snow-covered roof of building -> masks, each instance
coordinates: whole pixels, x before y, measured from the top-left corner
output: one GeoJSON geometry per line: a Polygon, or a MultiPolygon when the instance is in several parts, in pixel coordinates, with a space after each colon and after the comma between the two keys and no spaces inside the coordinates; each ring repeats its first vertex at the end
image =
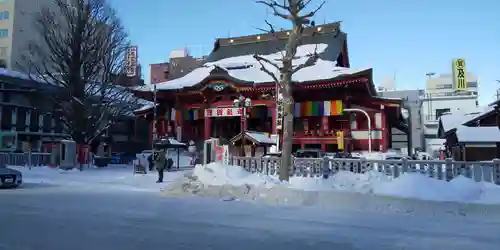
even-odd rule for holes
{"type": "Polygon", "coordinates": [[[481,119],[493,113],[495,110],[494,106],[486,106],[488,107],[483,107],[483,111],[480,112],[467,118],[462,124],[467,124],[481,119]]]}
{"type": "MultiPolygon", "coordinates": [[[[147,111],[154,108],[154,107],[153,103],[148,103],[150,104],[147,104],[133,111],[134,113],[138,113],[142,112],[147,111]]],[[[158,106],[158,104],[155,105],[158,106]]]]}
{"type": "Polygon", "coordinates": [[[500,104],[500,99],[499,99],[497,100],[496,100],[489,104],[488,106],[492,106],[492,107],[496,106],[500,104]]]}
{"type": "Polygon", "coordinates": [[[439,122],[440,126],[445,134],[450,131],[456,128],[481,115],[489,109],[489,107],[475,107],[465,110],[457,110],[443,115],[439,118],[439,122]]]}
{"type": "Polygon", "coordinates": [[[266,133],[256,132],[246,132],[247,136],[262,144],[275,144],[276,142],[269,137],[266,133]]]}
{"type": "MultiPolygon", "coordinates": [[[[256,42],[243,44],[222,46],[211,53],[202,67],[197,68],[183,77],[161,83],[156,84],[157,90],[173,90],[191,87],[203,81],[209,77],[214,70],[221,69],[226,72],[228,76],[246,83],[251,84],[270,83],[274,82],[274,78],[261,69],[261,62],[265,69],[273,73],[279,80],[279,70],[273,64],[281,65],[281,59],[283,55],[284,40],[277,39],[272,41],[256,42]],[[255,53],[273,63],[271,64],[256,60],[254,57],[255,53]]],[[[315,65],[301,69],[291,76],[293,81],[299,83],[333,79],[345,75],[350,75],[363,72],[368,72],[370,68],[356,69],[352,69],[338,66],[337,60],[341,52],[346,39],[346,33],[333,34],[329,33],[312,36],[307,36],[303,38],[302,45],[298,46],[296,55],[293,60],[294,67],[302,64],[308,60],[312,54],[317,53],[319,57],[315,65]]],[[[134,89],[138,91],[148,92],[153,91],[153,86],[147,85],[134,89]]]]}
{"type": "Polygon", "coordinates": [[[25,80],[29,80],[33,78],[33,77],[31,78],[26,74],[20,72],[14,71],[4,68],[0,68],[0,75],[5,76],[16,78],[19,78],[25,80]]]}
{"type": "Polygon", "coordinates": [[[500,142],[500,129],[497,127],[474,127],[460,126],[456,128],[455,133],[459,143],[475,143],[496,142],[500,142]]]}
{"type": "Polygon", "coordinates": [[[174,147],[185,147],[188,145],[179,141],[174,138],[161,138],[156,142],[159,144],[172,145],[174,147]]]}
{"type": "Polygon", "coordinates": [[[246,131],[246,132],[238,134],[229,141],[233,143],[240,140],[244,137],[245,137],[253,142],[253,143],[265,145],[275,145],[276,143],[275,141],[268,136],[268,134],[261,132],[250,131],[246,131]]]}

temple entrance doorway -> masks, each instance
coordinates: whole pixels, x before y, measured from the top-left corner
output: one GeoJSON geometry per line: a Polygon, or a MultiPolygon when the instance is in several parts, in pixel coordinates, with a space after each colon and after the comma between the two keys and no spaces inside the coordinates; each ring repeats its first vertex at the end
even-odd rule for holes
{"type": "Polygon", "coordinates": [[[228,141],[232,138],[237,135],[241,132],[241,117],[215,117],[217,118],[213,118],[212,127],[212,136],[216,138],[222,139],[224,141],[228,141]]]}

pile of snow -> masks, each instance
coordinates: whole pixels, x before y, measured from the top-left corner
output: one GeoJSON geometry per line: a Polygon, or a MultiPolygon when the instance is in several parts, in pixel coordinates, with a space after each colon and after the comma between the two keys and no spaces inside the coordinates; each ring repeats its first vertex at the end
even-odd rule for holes
{"type": "Polygon", "coordinates": [[[490,183],[474,181],[465,177],[460,176],[449,182],[430,178],[418,173],[406,173],[396,179],[375,171],[370,171],[363,174],[357,174],[350,172],[340,172],[327,179],[302,177],[291,177],[289,182],[280,182],[277,177],[250,173],[238,166],[224,165],[217,163],[212,163],[205,166],[197,165],[192,173],[187,174],[183,177],[172,182],[164,191],[167,195],[176,195],[195,194],[201,196],[227,197],[225,199],[257,200],[272,203],[319,205],[324,205],[329,202],[336,202],[328,197],[332,191],[348,192],[434,201],[446,201],[466,203],[495,204],[500,204],[500,187],[490,183]]]}

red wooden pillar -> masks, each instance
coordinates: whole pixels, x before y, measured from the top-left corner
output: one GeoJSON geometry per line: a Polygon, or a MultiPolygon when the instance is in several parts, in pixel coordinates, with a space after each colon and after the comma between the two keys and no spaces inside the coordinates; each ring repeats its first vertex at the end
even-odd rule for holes
{"type": "Polygon", "coordinates": [[[212,113],[211,115],[212,110],[208,108],[207,107],[204,111],[204,139],[206,140],[210,139],[211,135],[212,121],[212,117],[211,119],[212,113]]]}
{"type": "Polygon", "coordinates": [[[380,151],[384,151],[383,152],[387,151],[388,147],[389,139],[389,133],[388,128],[386,112],[384,105],[381,105],[381,135],[382,137],[380,141],[380,151]]]}

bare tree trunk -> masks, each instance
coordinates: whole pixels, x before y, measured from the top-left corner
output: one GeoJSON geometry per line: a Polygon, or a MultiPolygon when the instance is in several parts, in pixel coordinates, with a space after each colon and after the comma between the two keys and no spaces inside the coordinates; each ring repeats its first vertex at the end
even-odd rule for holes
{"type": "Polygon", "coordinates": [[[294,117],[293,115],[294,109],[294,102],[290,92],[283,96],[284,119],[283,124],[283,132],[282,155],[282,160],[280,168],[279,175],[280,180],[284,181],[288,181],[289,179],[290,170],[293,169],[292,151],[293,141],[293,130],[294,125],[293,121],[294,117]]]}
{"type": "MultiPolygon", "coordinates": [[[[294,102],[292,89],[293,89],[292,75],[304,68],[309,67],[314,65],[318,59],[318,55],[316,49],[311,54],[305,63],[295,66],[293,64],[293,60],[295,56],[302,37],[302,33],[305,26],[310,24],[310,20],[315,14],[326,2],[322,2],[314,11],[301,15],[301,13],[312,0],[284,0],[281,4],[273,0],[256,0],[257,2],[265,5],[272,9],[275,17],[276,16],[291,22],[293,26],[287,40],[281,60],[281,65],[269,59],[256,54],[254,57],[261,65],[261,70],[268,74],[279,86],[281,94],[283,98],[283,124],[281,165],[279,169],[279,177],[281,181],[289,181],[290,169],[293,169],[292,152],[294,124],[294,102]],[[274,69],[279,71],[279,80],[272,70],[265,67],[264,63],[271,65],[274,69]]],[[[274,33],[273,25],[266,21],[271,28],[269,32],[274,33]]]]}

